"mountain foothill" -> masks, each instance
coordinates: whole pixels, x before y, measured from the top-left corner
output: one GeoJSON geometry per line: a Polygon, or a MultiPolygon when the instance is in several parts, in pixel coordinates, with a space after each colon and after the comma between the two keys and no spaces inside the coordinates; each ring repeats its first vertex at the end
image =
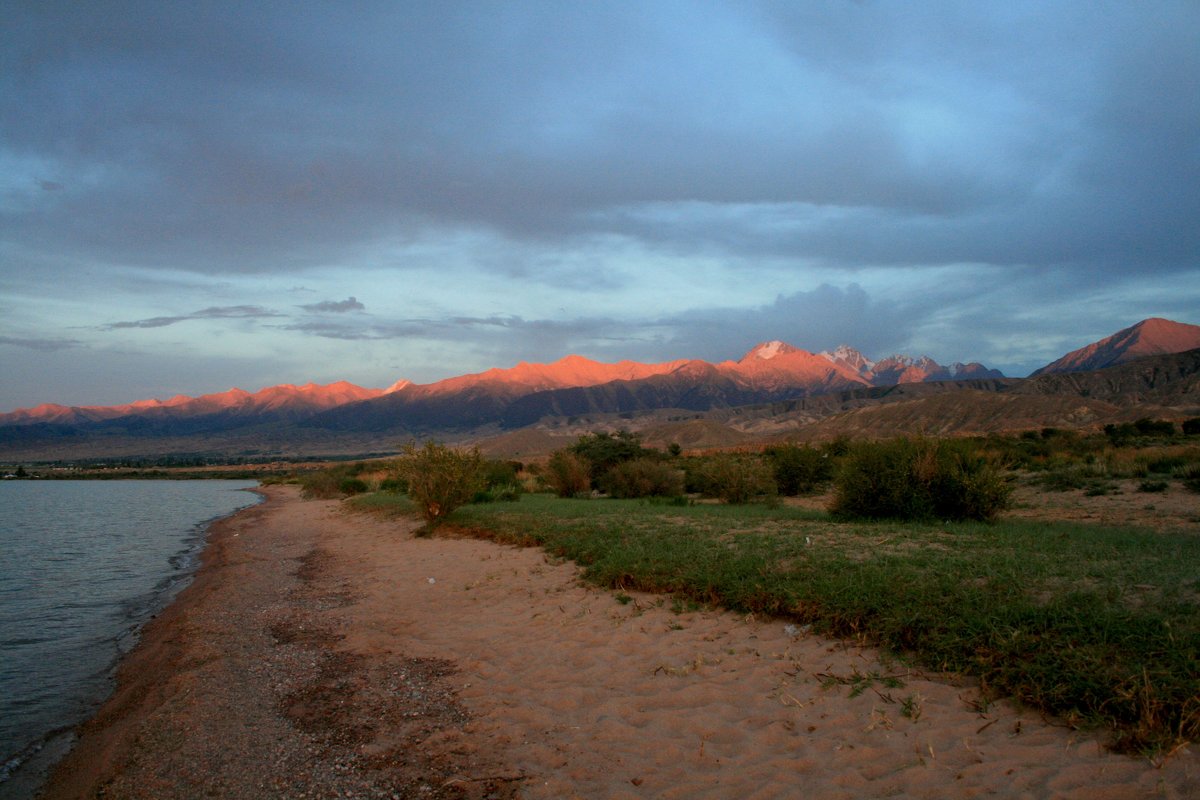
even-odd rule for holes
{"type": "Polygon", "coordinates": [[[63,406],[49,403],[0,415],[0,457],[10,460],[61,460],[178,454],[280,458],[389,452],[405,440],[428,439],[475,444],[495,455],[532,458],[591,430],[638,429],[649,442],[674,441],[695,449],[850,436],[882,437],[903,434],[962,435],[1050,427],[1088,428],[1145,417],[1173,419],[1200,416],[1200,326],[1153,317],[1065,355],[1024,378],[1010,378],[979,363],[942,365],[927,357],[892,356],[875,362],[848,345],[816,354],[777,340],[758,344],[737,361],[680,360],[653,364],[624,361],[607,364],[572,354],[550,364],[525,363],[420,385],[402,379],[384,390],[344,383],[273,386],[251,394],[240,389],[193,398],[184,396],[113,406],[63,406]]]}

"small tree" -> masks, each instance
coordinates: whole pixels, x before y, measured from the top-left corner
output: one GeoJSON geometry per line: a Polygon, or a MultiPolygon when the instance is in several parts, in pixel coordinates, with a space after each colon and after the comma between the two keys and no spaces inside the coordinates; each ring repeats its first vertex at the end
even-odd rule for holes
{"type": "Polygon", "coordinates": [[[431,441],[418,448],[413,442],[404,446],[402,456],[397,463],[398,475],[408,483],[408,496],[415,502],[427,523],[422,532],[427,534],[449,514],[457,508],[468,503],[484,486],[483,460],[477,448],[466,451],[452,449],[431,441]]]}
{"type": "Polygon", "coordinates": [[[551,455],[543,475],[543,480],[559,497],[570,498],[588,491],[591,485],[590,472],[590,465],[587,460],[570,450],[559,450],[551,455]]]}

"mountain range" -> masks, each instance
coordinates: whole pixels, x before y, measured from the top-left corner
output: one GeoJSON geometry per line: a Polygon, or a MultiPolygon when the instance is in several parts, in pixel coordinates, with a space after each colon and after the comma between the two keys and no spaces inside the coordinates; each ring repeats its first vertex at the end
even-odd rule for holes
{"type": "Polygon", "coordinates": [[[610,365],[573,355],[547,365],[526,363],[421,385],[402,380],[383,390],[342,383],[274,386],[252,394],[239,389],[193,398],[182,396],[109,407],[44,405],[0,415],[0,456],[27,458],[85,457],[104,454],[213,453],[252,455],[351,452],[392,448],[398,440],[424,436],[478,440],[537,426],[546,431],[613,415],[627,423],[638,417],[646,424],[673,411],[702,415],[718,426],[753,417],[760,432],[773,428],[758,415],[739,414],[738,409],[780,407],[777,417],[791,421],[777,430],[797,430],[801,418],[824,419],[835,414],[964,391],[1038,395],[1078,396],[1078,386],[1053,378],[1117,366],[1133,360],[1200,348],[1200,326],[1150,318],[1061,358],[1036,371],[1029,380],[1009,378],[978,363],[941,365],[927,357],[891,356],[875,363],[848,345],[817,354],[774,340],[756,346],[737,361],[682,360],[653,364],[624,361],[610,365]],[[808,411],[797,416],[797,404],[808,411]]]}

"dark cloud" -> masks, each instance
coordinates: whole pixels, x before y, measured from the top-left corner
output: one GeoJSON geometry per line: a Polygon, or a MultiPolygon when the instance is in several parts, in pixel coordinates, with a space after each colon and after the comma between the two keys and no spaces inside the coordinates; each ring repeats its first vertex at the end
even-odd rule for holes
{"type": "Polygon", "coordinates": [[[285,16],[263,7],[154,4],[17,4],[5,35],[1,108],[9,156],[53,163],[78,191],[12,220],[9,229],[27,244],[150,264],[168,263],[202,271],[268,271],[328,261],[348,247],[416,230],[430,222],[501,230],[519,239],[615,234],[734,249],[752,238],[759,250],[844,264],[976,262],[1173,270],[1194,268],[1200,212],[1200,157],[1192,143],[1200,118],[1194,80],[1200,72],[1200,7],[1186,1],[1091,12],[1087,4],[991,6],[947,3],[916,9],[889,3],[806,5],[767,3],[690,5],[684,27],[673,4],[649,7],[467,4],[340,9],[302,3],[285,16]],[[740,206],[744,213],[700,226],[687,217],[650,231],[638,223],[639,213],[658,204],[685,210],[688,202],[740,206]],[[795,209],[787,223],[765,231],[758,208],[773,217],[780,206],[795,209]],[[805,209],[844,209],[844,214],[815,214],[805,209]]]}
{"type": "MultiPolygon", "coordinates": [[[[168,327],[188,320],[288,318],[253,330],[394,346],[389,365],[421,345],[429,370],[457,371],[437,348],[443,341],[483,363],[552,358],[571,350],[615,358],[735,357],[761,339],[780,338],[814,351],[846,341],[871,355],[923,347],[937,360],[957,359],[972,339],[1014,369],[1084,328],[1111,331],[1155,314],[1195,321],[1200,281],[1200,91],[1200,4],[1187,0],[1096,6],[1086,2],[809,2],[518,3],[274,4],[12,0],[0,36],[0,292],[27,300],[29,319],[57,319],[62,307],[36,304],[67,285],[77,292],[120,287],[142,307],[199,307],[181,296],[236,297],[262,304],[134,320],[140,312],[112,310],[106,330],[168,327]],[[317,287],[300,300],[342,296],[368,278],[389,290],[371,294],[371,317],[356,297],[301,304],[291,319],[265,308],[291,287],[317,287]],[[745,287],[719,309],[694,274],[745,287]]],[[[8,321],[11,340],[53,342],[52,333],[8,321]]],[[[245,351],[275,354],[274,342],[245,351]]]]}
{"type": "Polygon", "coordinates": [[[416,318],[386,321],[374,319],[357,321],[329,320],[302,320],[279,328],[325,338],[347,341],[422,340],[459,343],[476,341],[483,332],[493,341],[493,351],[499,354],[523,353],[522,357],[536,358],[541,353],[551,353],[552,359],[566,355],[560,348],[571,343],[581,345],[604,336],[618,325],[614,320],[589,318],[569,321],[541,320],[527,320],[520,317],[498,315],[487,317],[416,318]]]}
{"type": "Polygon", "coordinates": [[[175,316],[164,316],[131,321],[122,321],[104,325],[103,330],[111,330],[137,328],[155,328],[164,327],[191,320],[206,319],[255,319],[279,317],[283,315],[258,306],[250,305],[239,305],[223,307],[211,307],[185,315],[175,316]]]}
{"type": "Polygon", "coordinates": [[[52,352],[85,346],[83,342],[73,339],[26,338],[6,336],[0,336],[0,345],[6,345],[44,352],[52,352]]]}
{"type": "Polygon", "coordinates": [[[365,306],[354,297],[352,296],[343,301],[326,301],[310,304],[305,304],[298,307],[307,311],[317,313],[341,313],[364,310],[365,306]]]}

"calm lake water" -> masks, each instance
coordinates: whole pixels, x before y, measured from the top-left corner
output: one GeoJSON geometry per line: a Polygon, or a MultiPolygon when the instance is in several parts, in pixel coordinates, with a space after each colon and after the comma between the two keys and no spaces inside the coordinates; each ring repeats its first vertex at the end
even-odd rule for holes
{"type": "Polygon", "coordinates": [[[244,490],[257,485],[255,481],[8,481],[0,484],[0,799],[31,797],[48,765],[71,744],[70,728],[90,716],[112,688],[113,671],[119,657],[133,645],[141,625],[164,606],[186,584],[197,565],[207,523],[257,502],[258,496],[244,490]]]}

